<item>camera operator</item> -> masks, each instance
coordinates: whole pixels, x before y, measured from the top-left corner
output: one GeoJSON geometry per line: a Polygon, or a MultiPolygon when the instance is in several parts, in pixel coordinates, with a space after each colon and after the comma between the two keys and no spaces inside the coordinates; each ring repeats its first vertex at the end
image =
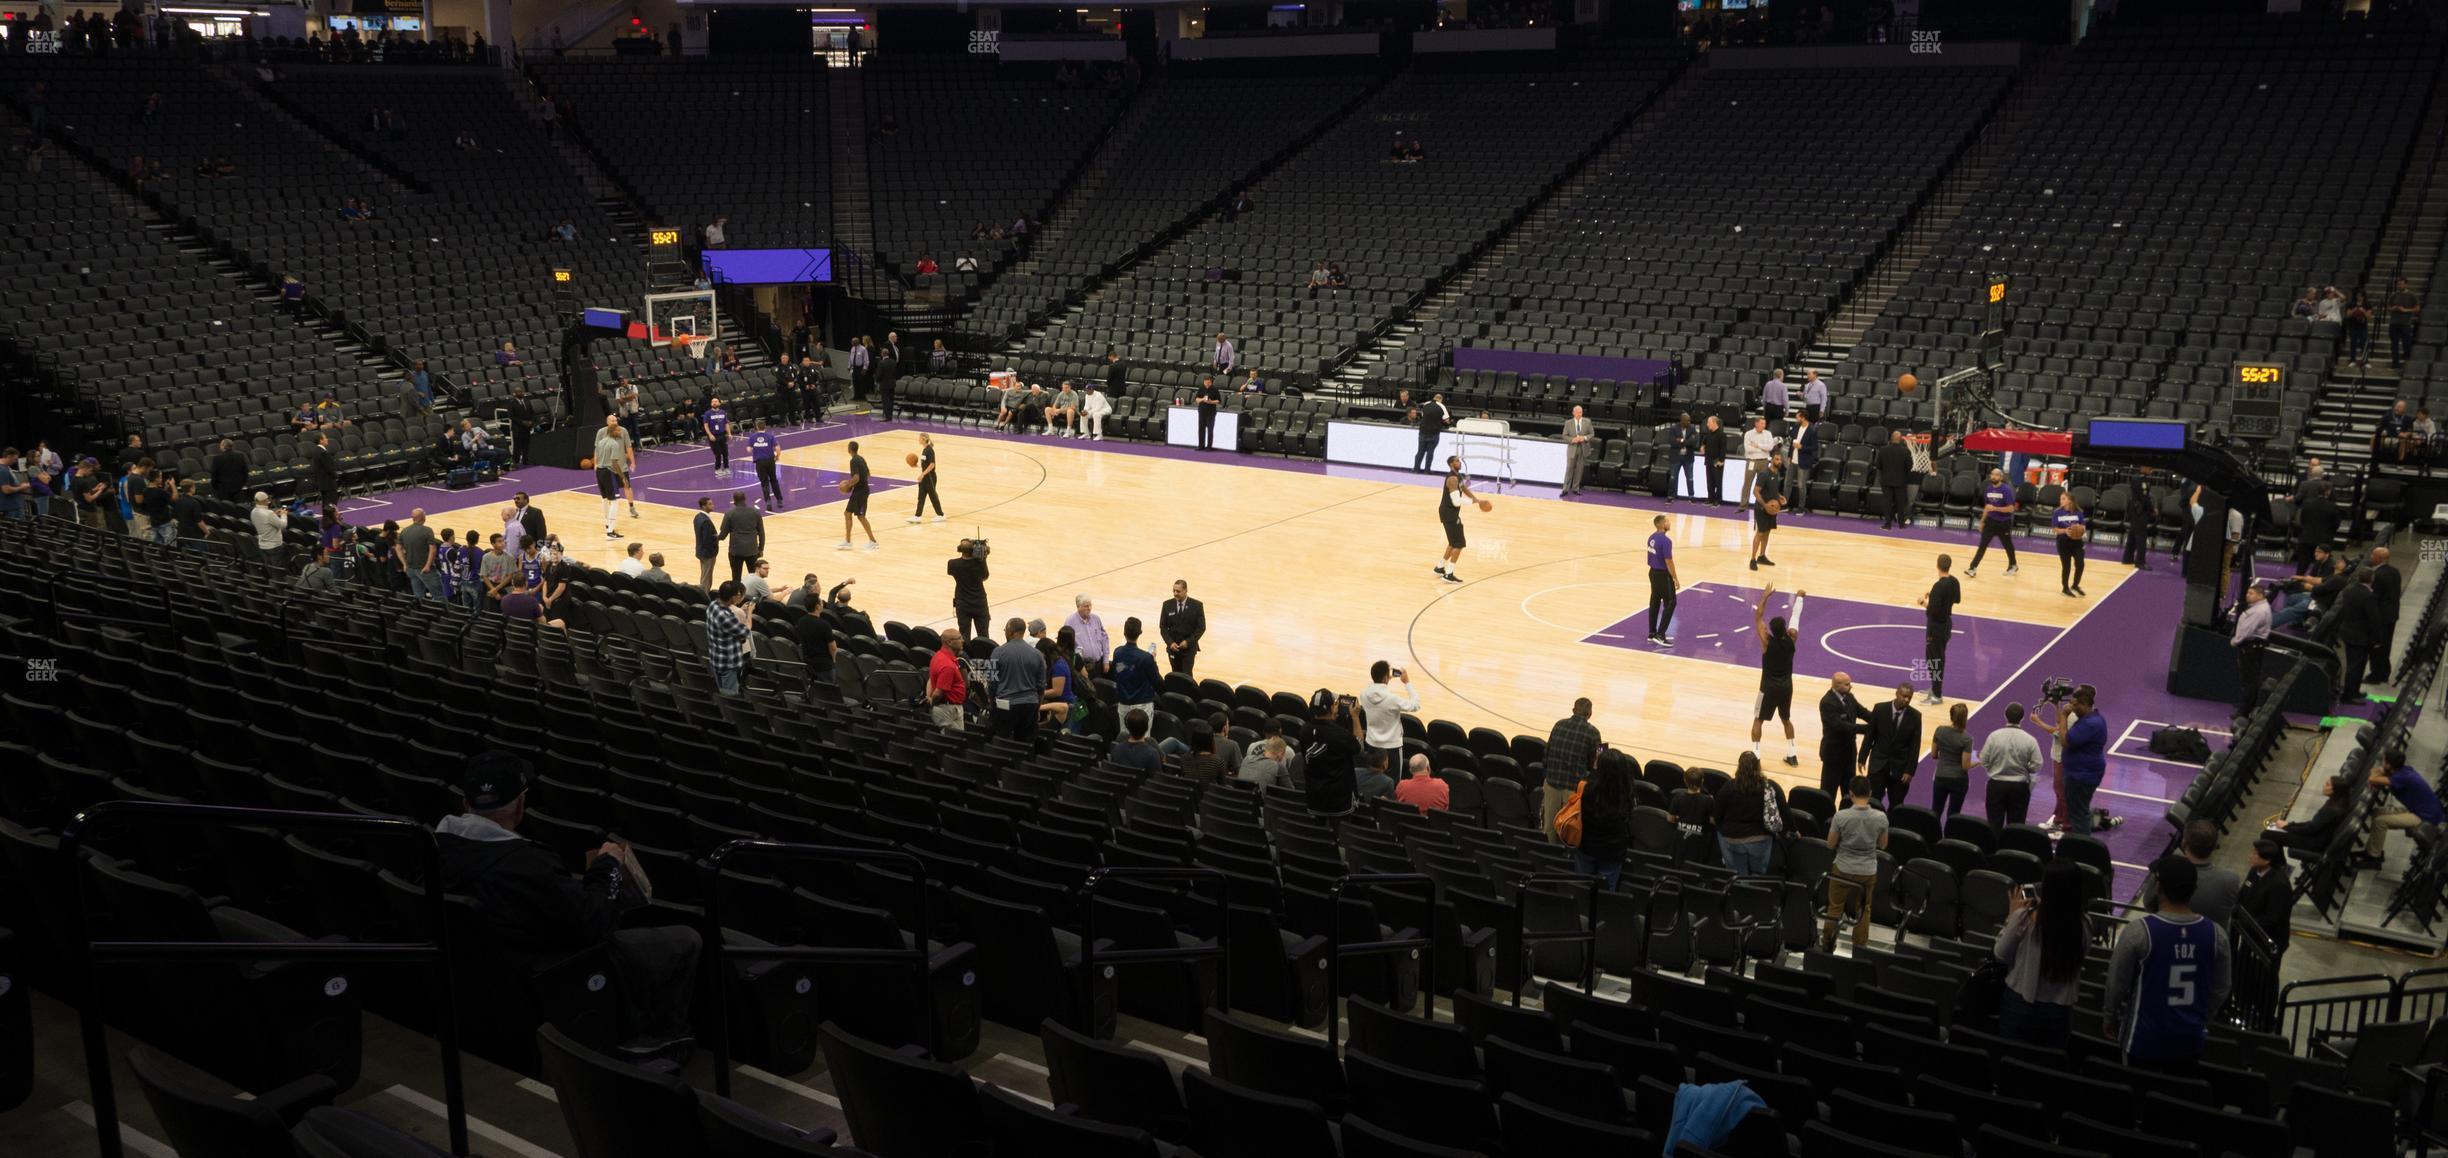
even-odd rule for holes
{"type": "Polygon", "coordinates": [[[1313,813],[1321,817],[1340,818],[1354,811],[1357,788],[1357,763],[1362,749],[1363,729],[1361,714],[1351,696],[1339,696],[1327,689],[1318,689],[1310,700],[1312,719],[1304,742],[1306,802],[1313,813]]]}
{"type": "Polygon", "coordinates": [[[986,560],[989,550],[987,542],[977,539],[963,539],[958,546],[958,554],[946,563],[946,573],[953,578],[955,585],[953,604],[956,628],[967,638],[992,638],[988,601],[983,584],[990,574],[986,560]]]}
{"type": "Polygon", "coordinates": [[[2104,779],[2107,741],[2107,724],[2096,704],[2096,689],[2090,684],[2077,685],[2065,702],[2057,705],[2058,716],[2049,726],[2062,750],[2059,762],[2061,783],[2060,807],[2069,833],[2088,836],[2092,833],[2092,800],[2104,779]]]}

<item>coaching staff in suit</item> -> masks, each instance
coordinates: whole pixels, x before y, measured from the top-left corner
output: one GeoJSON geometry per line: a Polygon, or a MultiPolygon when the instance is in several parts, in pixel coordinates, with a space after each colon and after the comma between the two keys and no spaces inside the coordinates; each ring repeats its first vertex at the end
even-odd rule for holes
{"type": "Polygon", "coordinates": [[[1160,636],[1165,646],[1170,670],[1191,677],[1201,641],[1207,626],[1202,603],[1187,596],[1186,580],[1177,580],[1173,586],[1171,599],[1164,604],[1159,617],[1160,636]]]}
{"type": "Polygon", "coordinates": [[[1882,517],[1882,528],[1910,525],[1913,464],[1910,450],[1905,445],[1902,430],[1891,431],[1889,442],[1874,453],[1873,466],[1887,506],[1882,517]]]}
{"type": "Polygon", "coordinates": [[[220,439],[218,452],[210,463],[211,488],[214,494],[225,501],[236,502],[243,498],[251,467],[247,453],[235,449],[232,439],[220,439]]]}
{"type": "Polygon", "coordinates": [[[2372,572],[2366,568],[2358,570],[2340,592],[2335,606],[2326,614],[2336,622],[2336,640],[2345,655],[2338,702],[2352,704],[2367,702],[2360,688],[2368,671],[2372,648],[2378,635],[2380,613],[2372,588],[2372,572]]]}
{"type": "Polygon", "coordinates": [[[1909,681],[1897,684],[1893,700],[1872,710],[1865,733],[1867,743],[1860,757],[1868,777],[1871,801],[1889,810],[1904,803],[1921,754],[1922,716],[1912,704],[1913,690],[1909,681]]]}
{"type": "Polygon", "coordinates": [[[1860,762],[1857,738],[1867,730],[1871,715],[1854,694],[1852,681],[1848,673],[1838,671],[1832,678],[1830,687],[1818,703],[1822,732],[1819,754],[1823,763],[1819,787],[1834,799],[1845,799],[1844,788],[1854,777],[1860,762]]]}
{"type": "Polygon", "coordinates": [[[2299,574],[2310,567],[2316,547],[2333,543],[2344,520],[2344,513],[2332,497],[2332,484],[2324,478],[2311,486],[2312,494],[2300,502],[2296,514],[2295,533],[2291,560],[2299,574]]]}
{"type": "Polygon", "coordinates": [[[698,511],[693,520],[694,556],[699,565],[699,587],[710,592],[714,589],[712,579],[719,550],[719,537],[717,524],[712,514],[712,498],[701,496],[698,502],[698,511]]]}
{"type": "Polygon", "coordinates": [[[315,446],[307,454],[310,474],[321,506],[336,506],[340,500],[339,473],[328,434],[317,434],[315,446]]]}
{"type": "Polygon", "coordinates": [[[2403,576],[2390,562],[2390,553],[2386,547],[2372,549],[2369,559],[2374,607],[2374,654],[2364,682],[2386,684],[2391,681],[2391,652],[2398,620],[2403,589],[2403,576]]]}

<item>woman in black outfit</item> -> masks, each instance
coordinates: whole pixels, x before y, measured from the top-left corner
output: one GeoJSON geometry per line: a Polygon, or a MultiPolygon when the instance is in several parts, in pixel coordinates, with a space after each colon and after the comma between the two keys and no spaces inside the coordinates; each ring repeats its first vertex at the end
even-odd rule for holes
{"type": "Polygon", "coordinates": [[[1630,836],[1629,818],[1634,805],[1630,761],[1601,759],[1581,792],[1581,841],[1575,853],[1575,871],[1602,877],[1608,890],[1617,887],[1630,836]]]}
{"type": "Polygon", "coordinates": [[[2314,816],[2299,822],[2280,821],[2272,825],[2267,838],[2303,852],[2317,854],[2325,850],[2352,809],[2360,784],[2353,773],[2341,773],[2323,784],[2322,793],[2327,798],[2314,816]]]}
{"type": "Polygon", "coordinates": [[[1739,875],[1759,876],[1768,874],[1774,849],[1768,821],[1769,794],[1756,753],[1740,753],[1733,781],[1717,793],[1715,819],[1719,849],[1724,865],[1739,875]]]}
{"type": "Polygon", "coordinates": [[[2246,875],[2236,911],[2250,916],[2261,932],[2269,938],[2275,953],[2283,954],[2291,937],[2291,913],[2293,902],[2291,871],[2284,848],[2275,838],[2263,837],[2252,844],[2250,871],[2246,875]]]}

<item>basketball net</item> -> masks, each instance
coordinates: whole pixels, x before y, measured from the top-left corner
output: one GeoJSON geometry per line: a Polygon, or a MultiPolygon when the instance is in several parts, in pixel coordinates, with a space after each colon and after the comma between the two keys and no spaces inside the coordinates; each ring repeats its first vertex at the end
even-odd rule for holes
{"type": "Polygon", "coordinates": [[[704,349],[710,338],[691,333],[682,333],[674,336],[674,344],[683,347],[688,358],[695,359],[703,359],[704,349]]]}
{"type": "Polygon", "coordinates": [[[1932,435],[1925,434],[1906,433],[1903,438],[1911,457],[1913,471],[1927,474],[1933,470],[1931,451],[1932,435]]]}

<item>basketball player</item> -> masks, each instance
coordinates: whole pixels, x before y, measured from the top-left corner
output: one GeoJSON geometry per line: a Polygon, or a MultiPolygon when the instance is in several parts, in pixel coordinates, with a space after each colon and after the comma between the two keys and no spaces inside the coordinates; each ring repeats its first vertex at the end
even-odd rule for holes
{"type": "Polygon", "coordinates": [[[728,415],[720,397],[709,397],[709,404],[702,417],[708,443],[713,459],[714,475],[719,478],[729,478],[731,474],[729,459],[728,426],[728,415]]]}
{"type": "Polygon", "coordinates": [[[933,504],[937,524],[946,520],[937,489],[936,457],[929,434],[921,433],[919,437],[921,445],[918,468],[920,473],[916,509],[906,522],[913,525],[920,523],[929,503],[933,504]]]}
{"type": "Polygon", "coordinates": [[[879,550],[880,546],[867,519],[867,506],[870,493],[870,474],[866,461],[859,454],[859,445],[855,440],[847,444],[849,481],[848,499],[844,509],[844,539],[837,545],[837,550],[848,550],[852,548],[851,530],[853,519],[867,537],[866,550],[879,550]]]}
{"type": "Polygon", "coordinates": [[[634,446],[617,415],[608,414],[595,442],[596,479],[604,505],[605,538],[618,539],[624,537],[615,529],[619,498],[626,492],[630,495],[629,509],[632,518],[639,517],[629,479],[634,469],[634,446]]]}
{"type": "Polygon", "coordinates": [[[2018,572],[2016,549],[2012,534],[2012,521],[2019,508],[2016,494],[2003,470],[1991,470],[1983,496],[1983,512],[1980,535],[1975,555],[1967,568],[1965,578],[1977,577],[1978,568],[1993,539],[2002,543],[2007,560],[2006,574],[2012,575],[2018,572]]]}
{"type": "MultiPolygon", "coordinates": [[[[1798,750],[1791,715],[1793,661],[1798,641],[1798,631],[1789,625],[1787,617],[1766,618],[1765,610],[1776,589],[1771,583],[1764,591],[1754,613],[1754,628],[1761,647],[1761,676],[1755,717],[1751,730],[1752,755],[1758,756],[1764,724],[1772,717],[1781,720],[1788,746],[1783,762],[1789,766],[1798,766],[1798,750]]],[[[1792,602],[1797,617],[1803,593],[1798,590],[1792,602]]]]}
{"type": "Polygon", "coordinates": [[[2051,516],[2055,531],[2061,574],[2061,591],[2067,597],[2081,597],[2085,595],[2080,585],[2085,565],[2085,540],[2088,528],[2088,519],[2077,503],[2071,490],[2060,491],[2058,506],[2051,516]]]}
{"type": "Polygon", "coordinates": [[[1464,582],[1452,568],[1467,543],[1460,512],[1464,503],[1481,501],[1469,488],[1462,473],[1460,457],[1448,456],[1448,472],[1442,485],[1439,503],[1439,514],[1447,544],[1440,563],[1433,570],[1446,581],[1457,584],[1464,582]]]}
{"type": "Polygon", "coordinates": [[[2205,1044],[2209,1017],[2223,1005],[2231,985],[2231,960],[2226,931],[2191,907],[2200,879],[2193,863],[2181,857],[2168,857],[2153,868],[2159,885],[2159,911],[2135,917],[2119,931],[2109,970],[2105,1009],[2105,1029],[2120,1044],[2130,1065],[2161,1072],[2190,1073],[2198,1066],[2205,1044]]]}
{"type": "Polygon", "coordinates": [[[1653,531],[1646,542],[1650,587],[1647,642],[1661,646],[1671,646],[1667,633],[1671,627],[1677,601],[1679,578],[1673,556],[1673,543],[1666,530],[1668,521],[1666,515],[1653,516],[1653,531]]]}
{"type": "Polygon", "coordinates": [[[1930,680],[1930,691],[1925,702],[1933,706],[1943,702],[1943,673],[1946,649],[1950,641],[1952,612],[1961,597],[1960,583],[1951,574],[1951,555],[1941,553],[1936,560],[1938,576],[1928,593],[1918,599],[1917,604],[1925,609],[1925,662],[1930,680]]]}
{"type": "Polygon", "coordinates": [[[783,495],[778,479],[777,443],[774,435],[767,430],[765,419],[753,421],[748,439],[753,467],[760,483],[760,506],[776,511],[783,510],[783,495]]]}
{"type": "Polygon", "coordinates": [[[1770,536],[1776,528],[1778,515],[1782,508],[1784,462],[1781,452],[1775,452],[1769,461],[1768,466],[1750,477],[1753,487],[1753,535],[1749,569],[1756,571],[1761,565],[1772,566],[1777,565],[1764,554],[1770,536]]]}

